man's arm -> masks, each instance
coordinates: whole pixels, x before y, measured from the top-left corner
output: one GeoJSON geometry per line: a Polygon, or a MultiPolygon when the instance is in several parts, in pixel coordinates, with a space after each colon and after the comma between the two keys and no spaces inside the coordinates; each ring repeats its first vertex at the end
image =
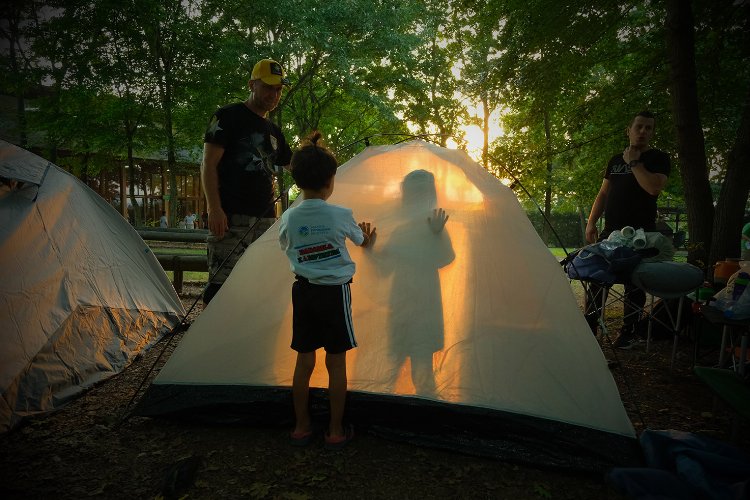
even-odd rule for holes
{"type": "Polygon", "coordinates": [[[219,189],[218,164],[224,153],[224,148],[218,145],[210,143],[204,143],[204,148],[203,161],[201,167],[201,177],[204,193],[207,201],[208,221],[208,227],[211,233],[221,240],[228,228],[227,217],[221,205],[219,189]]]}
{"type": "Polygon", "coordinates": [[[610,187],[609,179],[604,178],[602,184],[593,204],[587,223],[585,231],[585,235],[587,243],[593,243],[597,241],[598,237],[598,231],[596,225],[597,222],[603,214],[610,187]]]}
{"type": "Polygon", "coordinates": [[[647,170],[642,163],[638,163],[635,167],[630,168],[638,183],[645,191],[654,196],[658,196],[665,187],[669,178],[665,175],[660,173],[653,173],[647,170]]]}
{"type": "Polygon", "coordinates": [[[660,173],[653,173],[647,170],[640,160],[641,153],[640,149],[630,145],[623,153],[623,159],[629,164],[635,160],[635,166],[631,165],[631,170],[641,188],[653,196],[658,196],[665,187],[669,178],[665,175],[660,173]]]}

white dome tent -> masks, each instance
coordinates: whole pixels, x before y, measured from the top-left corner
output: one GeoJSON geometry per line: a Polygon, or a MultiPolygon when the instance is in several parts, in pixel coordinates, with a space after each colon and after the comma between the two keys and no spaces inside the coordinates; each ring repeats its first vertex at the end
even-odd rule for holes
{"type": "Polygon", "coordinates": [[[184,309],[161,266],[137,233],[119,213],[94,192],[73,176],[38,156],[0,140],[0,176],[20,182],[18,189],[4,189],[0,196],[0,331],[2,343],[0,350],[0,432],[5,432],[19,424],[23,417],[56,409],[93,384],[123,370],[137,354],[153,345],[162,335],[180,322],[184,309]]]}
{"type": "MultiPolygon", "coordinates": [[[[353,208],[356,221],[368,221],[378,228],[374,247],[349,249],[358,267],[352,286],[354,328],[359,347],[348,353],[349,397],[346,416],[358,427],[395,438],[478,454],[564,467],[595,469],[633,460],[637,450],[635,435],[604,357],[577,304],[563,271],[536,233],[511,190],[460,151],[449,150],[418,140],[391,146],[369,147],[339,168],[330,202],[353,208]],[[450,217],[443,233],[437,237],[427,228],[427,217],[435,203],[417,193],[404,197],[401,184],[407,174],[422,169],[434,175],[438,207],[444,208],[450,217]]],[[[147,416],[182,415],[215,420],[243,419],[260,423],[290,423],[293,417],[290,392],[295,356],[291,348],[291,273],[285,256],[278,246],[278,223],[249,247],[216,297],[195,321],[139,403],[134,413],[147,416]]],[[[325,396],[327,377],[321,351],[312,381],[313,395],[325,396]]],[[[326,412],[328,404],[318,401],[314,411],[326,412]]]]}

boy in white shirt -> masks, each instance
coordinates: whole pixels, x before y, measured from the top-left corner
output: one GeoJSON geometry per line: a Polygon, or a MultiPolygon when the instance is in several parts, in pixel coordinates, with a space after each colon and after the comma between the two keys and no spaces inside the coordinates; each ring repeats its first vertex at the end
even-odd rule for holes
{"type": "Polygon", "coordinates": [[[292,156],[291,165],[292,176],[305,197],[299,205],[288,210],[281,217],[279,243],[289,259],[291,269],[297,278],[292,288],[293,318],[293,336],[291,346],[297,353],[292,389],[296,421],[295,429],[291,434],[292,445],[305,446],[313,438],[309,410],[309,384],[316,360],[316,349],[323,347],[326,351],[326,366],[329,377],[330,424],[325,436],[325,448],[330,449],[341,449],[353,438],[353,429],[342,426],[347,387],[346,352],[357,346],[352,326],[350,285],[356,266],[350,257],[345,243],[347,238],[357,245],[364,247],[371,245],[375,237],[375,228],[366,222],[356,223],[350,209],[326,203],[333,191],[337,161],[328,149],[318,143],[322,135],[315,131],[309,138],[307,143],[292,156]]]}

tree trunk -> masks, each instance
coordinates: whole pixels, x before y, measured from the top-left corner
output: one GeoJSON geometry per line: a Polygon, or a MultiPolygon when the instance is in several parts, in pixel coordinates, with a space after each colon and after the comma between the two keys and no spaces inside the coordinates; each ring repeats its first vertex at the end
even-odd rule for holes
{"type": "Polygon", "coordinates": [[[678,156],[686,203],[689,232],[688,261],[703,268],[708,268],[713,264],[710,260],[713,216],[714,210],[709,182],[704,140],[699,113],[695,60],[694,23],[691,3],[683,0],[667,0],[665,26],[667,53],[669,61],[671,97],[677,136],[678,156]]]}
{"type": "Polygon", "coordinates": [[[133,226],[138,227],[141,225],[140,212],[138,209],[138,201],[135,196],[135,190],[137,183],[135,168],[135,160],[133,157],[133,144],[128,144],[128,164],[129,166],[128,171],[129,175],[128,184],[128,190],[130,193],[130,204],[133,210],[133,218],[128,217],[128,220],[133,226]]]}
{"type": "Polygon", "coordinates": [[[481,97],[483,108],[483,123],[482,128],[483,136],[482,159],[482,165],[484,169],[488,169],[489,131],[489,116],[490,118],[489,100],[485,92],[481,97]]]}
{"type": "Polygon", "coordinates": [[[167,167],[170,174],[169,189],[170,193],[170,210],[179,222],[186,214],[186,209],[184,205],[178,214],[177,205],[177,187],[176,164],[176,148],[173,127],[173,120],[172,111],[173,107],[172,98],[172,94],[173,88],[171,71],[170,67],[165,64],[161,93],[162,99],[162,107],[164,114],[164,130],[166,135],[167,145],[167,167]]]}
{"type": "Polygon", "coordinates": [[[171,209],[169,205],[169,201],[171,197],[167,192],[167,188],[168,184],[167,182],[166,171],[163,162],[160,162],[159,166],[160,170],[162,203],[162,210],[166,212],[169,227],[176,227],[177,222],[174,213],[171,209]]]}
{"type": "Polygon", "coordinates": [[[127,185],[126,168],[125,164],[120,164],[120,211],[123,216],[126,220],[128,219],[127,200],[127,185]]]}
{"type": "Polygon", "coordinates": [[[729,155],[726,168],[726,173],[716,207],[716,211],[714,219],[713,239],[709,263],[729,257],[738,257],[740,253],[739,245],[742,226],[750,189],[750,168],[748,164],[750,160],[750,89],[744,103],[743,110],[735,141],[729,155]]]}
{"type": "Polygon", "coordinates": [[[551,159],[552,157],[551,128],[548,109],[545,106],[544,113],[545,145],[547,165],[546,164],[545,191],[544,212],[545,220],[543,223],[543,229],[542,233],[545,244],[550,244],[550,232],[552,187],[552,173],[553,167],[551,159]]]}
{"type": "Polygon", "coordinates": [[[9,52],[9,61],[11,69],[10,75],[13,80],[13,89],[15,93],[16,103],[16,115],[18,135],[18,145],[22,148],[28,148],[27,128],[24,86],[24,80],[19,62],[22,55],[18,55],[16,49],[20,39],[19,28],[19,20],[21,15],[17,5],[14,3],[6,7],[8,11],[4,12],[8,25],[9,36],[7,40],[9,52]]]}

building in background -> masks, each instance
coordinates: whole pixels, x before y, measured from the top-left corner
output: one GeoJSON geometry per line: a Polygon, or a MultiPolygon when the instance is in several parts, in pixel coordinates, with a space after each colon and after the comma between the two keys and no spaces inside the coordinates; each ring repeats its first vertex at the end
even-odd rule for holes
{"type": "MultiPolygon", "coordinates": [[[[14,96],[0,95],[0,138],[32,152],[74,174],[95,191],[133,224],[137,226],[157,226],[162,210],[166,211],[171,227],[176,227],[176,222],[186,213],[203,213],[206,209],[200,177],[200,165],[202,153],[202,144],[191,150],[177,150],[174,172],[169,169],[166,151],[135,152],[132,170],[125,157],[102,153],[78,153],[64,147],[50,148],[45,134],[41,132],[31,132],[27,135],[20,134],[18,124],[18,100],[14,96]]],[[[33,114],[36,109],[33,104],[35,95],[31,95],[24,103],[26,115],[33,114]]]]}

